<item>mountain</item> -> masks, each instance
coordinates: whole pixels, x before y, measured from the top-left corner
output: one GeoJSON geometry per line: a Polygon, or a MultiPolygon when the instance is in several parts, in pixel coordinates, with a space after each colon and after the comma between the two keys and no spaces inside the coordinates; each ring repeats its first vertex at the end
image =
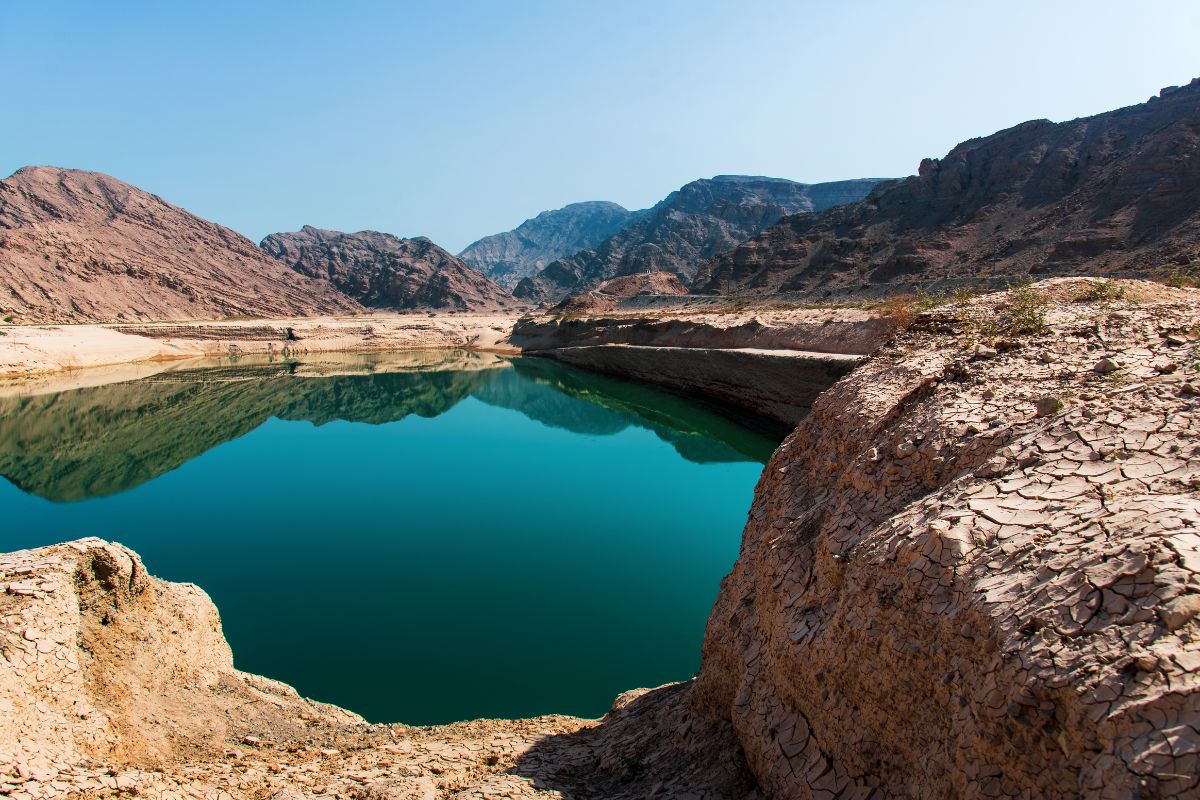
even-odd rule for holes
{"type": "Polygon", "coordinates": [[[922,161],[918,175],[879,186],[863,201],[817,214],[788,217],[738,247],[704,264],[691,287],[701,293],[833,292],[870,283],[883,285],[947,279],[968,280],[982,277],[1129,274],[1194,268],[1200,242],[1200,81],[1170,88],[1142,104],[1062,123],[1037,120],[958,145],[942,159],[922,161]]]}
{"type": "Polygon", "coordinates": [[[520,280],[533,275],[555,260],[595,246],[627,225],[643,212],[632,212],[615,203],[602,201],[590,201],[571,204],[557,210],[545,211],[524,222],[514,230],[485,237],[468,246],[458,255],[465,263],[482,271],[506,289],[512,290],[520,280]]]}
{"type": "Polygon", "coordinates": [[[234,316],[279,317],[363,311],[357,303],[335,291],[326,281],[303,278],[262,254],[251,241],[228,229],[198,217],[151,194],[103,174],[50,167],[25,167],[0,183],[0,316],[28,323],[211,319],[234,316]]]}
{"type": "Polygon", "coordinates": [[[313,278],[326,279],[340,291],[369,308],[487,310],[515,307],[519,304],[510,294],[485,276],[424,237],[407,239],[372,231],[345,233],[321,229],[306,225],[300,231],[268,235],[259,245],[265,253],[299,273],[313,278]]]}
{"type": "Polygon", "coordinates": [[[726,175],[690,182],[647,211],[639,219],[594,247],[548,264],[542,272],[519,283],[514,293],[519,297],[536,302],[555,302],[617,276],[645,272],[673,272],[685,279],[692,278],[698,265],[721,251],[726,251],[789,214],[805,211],[817,211],[863,198],[878,181],[869,179],[810,185],[774,178],[726,175]]]}

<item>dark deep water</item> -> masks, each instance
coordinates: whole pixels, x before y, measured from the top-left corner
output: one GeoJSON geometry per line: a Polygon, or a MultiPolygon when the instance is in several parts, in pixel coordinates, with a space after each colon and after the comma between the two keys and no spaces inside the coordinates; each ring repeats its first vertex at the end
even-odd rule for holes
{"type": "Polygon", "coordinates": [[[553,712],[597,716],[624,690],[688,678],[698,668],[700,639],[720,581],[735,559],[754,484],[776,442],[674,396],[544,361],[441,352],[282,363],[179,367],[146,379],[57,393],[0,398],[0,550],[14,550],[95,534],[138,550],[152,575],[199,584],[216,601],[238,667],[292,683],[302,694],[353,709],[371,720],[429,724],[478,717],[519,717],[553,712]]]}

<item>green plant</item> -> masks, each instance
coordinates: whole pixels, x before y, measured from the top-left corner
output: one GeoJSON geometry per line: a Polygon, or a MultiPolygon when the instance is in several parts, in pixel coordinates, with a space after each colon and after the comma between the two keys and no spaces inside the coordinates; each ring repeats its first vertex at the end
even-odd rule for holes
{"type": "Polygon", "coordinates": [[[991,307],[984,305],[975,305],[964,308],[961,318],[963,325],[965,341],[965,346],[969,349],[979,344],[992,345],[1000,335],[1000,328],[999,321],[995,312],[991,307]]]}
{"type": "Polygon", "coordinates": [[[1046,310],[1047,302],[1035,288],[1033,278],[1026,277],[1009,284],[1008,317],[1005,327],[1009,333],[1017,334],[1036,333],[1044,329],[1046,324],[1046,310]]]}
{"type": "Polygon", "coordinates": [[[1077,294],[1075,300],[1083,302],[1095,302],[1104,305],[1108,305],[1125,297],[1126,292],[1125,287],[1111,281],[1099,280],[1089,284],[1086,288],[1077,294]]]}
{"type": "Polygon", "coordinates": [[[981,293],[979,287],[967,285],[954,288],[951,293],[950,297],[952,302],[960,304],[968,302],[978,296],[981,293]]]}
{"type": "Polygon", "coordinates": [[[1164,283],[1174,288],[1200,288],[1200,261],[1193,257],[1188,259],[1188,263],[1175,265],[1165,274],[1164,283]]]}

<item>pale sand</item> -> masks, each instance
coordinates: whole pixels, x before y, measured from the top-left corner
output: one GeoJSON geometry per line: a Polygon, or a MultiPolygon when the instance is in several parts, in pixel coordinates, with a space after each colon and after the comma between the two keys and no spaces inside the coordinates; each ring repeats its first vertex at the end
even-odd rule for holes
{"type": "MultiPolygon", "coordinates": [[[[62,371],[121,365],[141,365],[118,371],[133,378],[156,372],[149,363],[191,358],[248,354],[291,355],[324,352],[358,352],[444,348],[516,352],[506,341],[518,314],[488,313],[484,314],[394,314],[266,320],[160,323],[113,325],[0,326],[0,378],[18,378],[62,371]]],[[[93,377],[79,376],[86,383],[111,381],[98,373],[93,377]]]]}

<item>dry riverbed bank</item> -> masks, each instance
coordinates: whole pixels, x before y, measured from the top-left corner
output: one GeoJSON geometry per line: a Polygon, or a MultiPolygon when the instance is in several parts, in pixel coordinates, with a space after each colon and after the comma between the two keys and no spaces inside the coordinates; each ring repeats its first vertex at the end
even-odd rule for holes
{"type": "Polygon", "coordinates": [[[364,316],[300,318],[296,319],[96,325],[0,326],[0,378],[14,378],[58,371],[187,358],[258,354],[283,356],[327,352],[364,352],[439,348],[513,351],[505,341],[517,318],[517,314],[442,314],[384,314],[364,316]]]}

